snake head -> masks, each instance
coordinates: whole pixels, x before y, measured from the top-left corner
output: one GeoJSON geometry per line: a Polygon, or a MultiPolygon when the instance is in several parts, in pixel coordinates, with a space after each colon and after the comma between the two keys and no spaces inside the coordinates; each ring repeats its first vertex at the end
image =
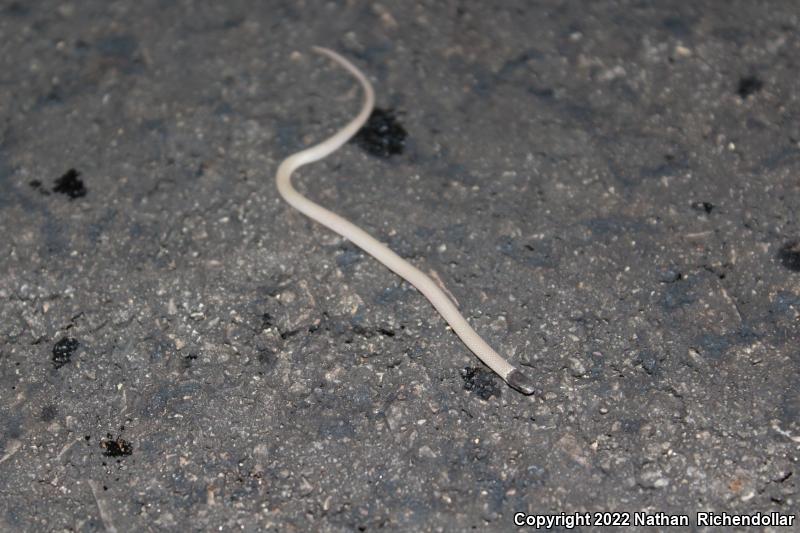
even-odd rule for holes
{"type": "Polygon", "coordinates": [[[531,395],[536,392],[533,380],[524,374],[519,369],[515,369],[508,374],[506,381],[512,388],[526,395],[531,395]]]}

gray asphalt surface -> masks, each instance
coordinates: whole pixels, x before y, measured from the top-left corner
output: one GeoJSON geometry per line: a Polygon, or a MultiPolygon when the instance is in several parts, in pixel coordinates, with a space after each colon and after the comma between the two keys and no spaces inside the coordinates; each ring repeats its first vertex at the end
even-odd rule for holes
{"type": "Polygon", "coordinates": [[[695,531],[737,530],[697,526],[696,511],[799,514],[800,370],[800,8],[795,0],[768,2],[389,2],[3,1],[0,7],[0,529],[6,531],[262,530],[291,531],[512,531],[515,513],[633,512],[687,514],[695,531]],[[478,332],[538,381],[542,394],[524,398],[487,372],[416,291],[356,248],[286,206],[276,192],[272,179],[279,160],[337,130],[361,105],[355,84],[342,70],[308,51],[314,43],[337,49],[370,75],[382,109],[392,109],[407,135],[400,153],[377,157],[355,143],[299,173],[295,181],[309,196],[356,222],[446,285],[478,332]]]}

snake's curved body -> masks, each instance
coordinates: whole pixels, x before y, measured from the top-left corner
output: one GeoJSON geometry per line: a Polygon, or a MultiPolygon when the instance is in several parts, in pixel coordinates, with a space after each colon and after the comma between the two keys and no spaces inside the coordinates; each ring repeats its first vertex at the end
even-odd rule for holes
{"type": "Polygon", "coordinates": [[[291,184],[291,175],[301,166],[323,159],[338,149],[354,136],[370,117],[374,104],[374,92],[370,83],[362,72],[346,59],[334,51],[320,47],[313,47],[314,51],[328,57],[347,70],[360,82],[365,96],[363,105],[357,116],[332,136],[318,144],[289,156],[279,166],[276,177],[278,191],[290,205],[309,217],[354,243],[398,275],[416,287],[430,302],[467,346],[488,366],[515,389],[525,394],[534,394],[533,382],[488,345],[467,322],[450,299],[432,279],[360,228],[338,215],[302,196],[291,184]]]}

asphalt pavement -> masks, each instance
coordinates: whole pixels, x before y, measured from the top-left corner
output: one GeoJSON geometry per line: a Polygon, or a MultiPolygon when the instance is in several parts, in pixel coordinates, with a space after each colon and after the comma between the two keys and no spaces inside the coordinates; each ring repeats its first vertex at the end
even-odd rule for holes
{"type": "Polygon", "coordinates": [[[604,521],[616,519],[619,531],[664,531],[653,520],[689,520],[674,531],[797,531],[791,527],[706,527],[697,515],[798,520],[800,473],[800,10],[796,1],[399,2],[1,1],[0,6],[0,531],[514,531],[519,521],[549,520],[552,531],[606,531],[604,521]],[[379,111],[359,138],[325,160],[299,170],[294,181],[308,196],[361,226],[445,286],[471,324],[501,353],[535,379],[540,392],[528,398],[509,388],[472,356],[421,294],[356,247],[290,208],[275,191],[274,174],[280,160],[338,130],[361,106],[357,85],[342,69],[310,51],[312,45],[331,47],[352,60],[374,83],[379,111]]]}

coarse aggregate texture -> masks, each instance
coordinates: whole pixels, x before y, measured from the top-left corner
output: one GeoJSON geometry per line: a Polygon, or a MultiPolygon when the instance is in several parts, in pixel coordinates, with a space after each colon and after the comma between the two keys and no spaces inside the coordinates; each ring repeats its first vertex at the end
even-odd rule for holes
{"type": "Polygon", "coordinates": [[[513,514],[600,511],[798,513],[800,434],[800,11],[796,1],[436,1],[402,2],[0,1],[0,531],[266,530],[302,531],[513,531],[513,514]],[[538,381],[540,395],[522,397],[482,367],[420,294],[372,259],[280,201],[273,176],[280,160],[338,129],[361,105],[357,86],[345,72],[309,51],[311,44],[333,48],[354,61],[374,82],[385,132],[406,133],[401,140],[368,135],[296,175],[297,188],[370,232],[444,284],[475,328],[500,352],[538,381]]]}

